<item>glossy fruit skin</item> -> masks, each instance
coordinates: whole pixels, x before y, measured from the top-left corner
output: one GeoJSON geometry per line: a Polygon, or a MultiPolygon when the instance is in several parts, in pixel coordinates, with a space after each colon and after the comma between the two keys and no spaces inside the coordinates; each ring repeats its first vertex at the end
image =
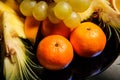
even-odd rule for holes
{"type": "Polygon", "coordinates": [[[32,16],[28,16],[25,18],[24,31],[26,36],[30,41],[34,43],[36,38],[39,27],[40,23],[40,21],[38,21],[32,16]]]}
{"type": "Polygon", "coordinates": [[[95,23],[87,22],[83,22],[85,23],[81,23],[71,34],[70,37],[70,41],[73,46],[73,47],[75,51],[79,56],[86,57],[93,57],[98,55],[104,50],[106,43],[106,36],[100,27],[94,24],[95,23]]]}
{"type": "Polygon", "coordinates": [[[54,11],[55,15],[57,18],[62,20],[66,18],[73,12],[72,8],[68,2],[64,1],[59,1],[61,2],[58,2],[54,8],[54,11]]]}
{"type": "Polygon", "coordinates": [[[25,16],[32,16],[32,12],[33,8],[36,4],[38,2],[31,0],[23,0],[21,3],[19,8],[20,8],[21,13],[25,16]]]}
{"type": "Polygon", "coordinates": [[[88,9],[90,5],[92,0],[68,0],[68,2],[71,6],[75,12],[83,12],[88,9]]]}
{"type": "Polygon", "coordinates": [[[67,27],[62,21],[59,23],[55,24],[49,21],[48,17],[47,19],[44,20],[42,24],[41,33],[44,35],[42,36],[46,36],[54,34],[61,35],[67,38],[68,38],[71,32],[70,28],[67,27]]]}
{"type": "Polygon", "coordinates": [[[79,15],[75,12],[72,12],[70,16],[63,20],[64,24],[71,29],[73,29],[78,25],[80,24],[80,19],[79,15]]]}
{"type": "Polygon", "coordinates": [[[46,69],[54,70],[58,70],[63,69],[69,65],[73,58],[73,48],[71,44],[65,37],[58,35],[51,35],[46,37],[41,41],[40,42],[37,49],[37,56],[38,60],[42,66],[43,65],[46,69]]]}
{"type": "Polygon", "coordinates": [[[35,19],[39,21],[40,21],[44,20],[47,16],[47,14],[48,4],[44,1],[39,1],[33,8],[33,9],[32,13],[35,19]]]}
{"type": "Polygon", "coordinates": [[[113,8],[119,13],[120,11],[120,0],[110,0],[110,2],[113,8]]]}

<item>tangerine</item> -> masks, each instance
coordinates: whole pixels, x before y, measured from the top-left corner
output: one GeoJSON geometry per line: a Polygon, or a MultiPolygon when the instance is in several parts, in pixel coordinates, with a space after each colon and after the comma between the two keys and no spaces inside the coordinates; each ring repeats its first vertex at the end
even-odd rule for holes
{"type": "Polygon", "coordinates": [[[35,17],[31,16],[27,16],[25,19],[25,25],[24,29],[26,37],[31,41],[34,43],[36,38],[37,33],[39,28],[40,22],[33,18],[35,17]]]}
{"type": "Polygon", "coordinates": [[[67,39],[64,37],[60,35],[50,35],[42,39],[38,45],[37,51],[37,55],[38,61],[39,61],[41,65],[43,65],[46,69],[55,70],[63,69],[69,65],[73,58],[73,48],[71,44],[68,39],[67,39]]]}
{"type": "Polygon", "coordinates": [[[70,28],[69,28],[64,24],[65,23],[61,21],[61,22],[55,24],[53,23],[47,18],[48,19],[43,20],[41,31],[41,34],[42,32],[43,36],[47,36],[53,34],[61,35],[67,38],[68,38],[71,32],[70,28]]]}
{"type": "Polygon", "coordinates": [[[106,43],[106,36],[101,28],[97,25],[91,22],[84,22],[82,23],[78,26],[78,27],[74,29],[70,36],[70,41],[73,46],[73,48],[78,55],[84,57],[93,57],[98,55],[102,52],[105,47],[106,43]]]}

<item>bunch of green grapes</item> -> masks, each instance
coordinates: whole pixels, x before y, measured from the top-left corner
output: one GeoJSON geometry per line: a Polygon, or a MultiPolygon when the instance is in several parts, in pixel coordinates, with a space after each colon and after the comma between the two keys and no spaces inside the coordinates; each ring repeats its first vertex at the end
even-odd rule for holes
{"type": "Polygon", "coordinates": [[[68,28],[73,28],[77,26],[78,24],[79,26],[80,20],[80,16],[79,18],[78,12],[84,11],[85,10],[89,7],[90,3],[90,0],[49,0],[51,1],[45,0],[44,1],[38,0],[40,1],[36,0],[38,1],[34,0],[23,0],[20,5],[20,9],[21,13],[25,16],[33,16],[36,20],[41,21],[47,18],[48,17],[51,22],[57,24],[55,23],[59,23],[62,20],[66,26],[70,27],[68,28]]]}

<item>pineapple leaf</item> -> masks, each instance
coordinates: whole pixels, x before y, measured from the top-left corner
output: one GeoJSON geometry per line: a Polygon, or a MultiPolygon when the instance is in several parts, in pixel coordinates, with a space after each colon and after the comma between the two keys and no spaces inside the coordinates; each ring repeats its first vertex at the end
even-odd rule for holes
{"type": "Polygon", "coordinates": [[[94,12],[98,12],[97,13],[99,16],[98,21],[99,19],[100,24],[99,24],[102,28],[106,29],[105,32],[106,30],[106,34],[108,38],[108,41],[113,33],[116,35],[117,43],[120,44],[120,13],[119,13],[113,9],[108,1],[109,0],[92,0],[90,7],[85,11],[80,13],[79,14],[81,18],[82,21],[81,22],[84,20],[88,19],[89,17],[90,19],[91,14],[92,16],[94,12]]]}

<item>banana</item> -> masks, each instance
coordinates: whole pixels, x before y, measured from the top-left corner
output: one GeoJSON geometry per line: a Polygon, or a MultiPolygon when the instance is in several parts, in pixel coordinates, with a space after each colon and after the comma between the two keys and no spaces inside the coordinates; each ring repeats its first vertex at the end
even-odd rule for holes
{"type": "Polygon", "coordinates": [[[0,25],[3,29],[3,33],[5,45],[6,51],[4,54],[5,55],[4,59],[4,63],[3,72],[6,80],[40,80],[40,79],[34,71],[34,70],[41,71],[41,69],[42,67],[38,65],[30,59],[36,58],[35,54],[30,51],[29,48],[29,46],[31,50],[32,48],[32,46],[30,44],[28,45],[25,39],[26,39],[26,37],[24,31],[24,23],[21,19],[16,13],[13,9],[4,3],[0,1],[0,17],[1,15],[0,20],[0,25]]]}
{"type": "Polygon", "coordinates": [[[22,63],[26,60],[24,59],[25,55],[25,50],[24,45],[19,38],[20,37],[26,38],[25,37],[23,30],[23,24],[17,16],[14,16],[16,15],[10,12],[3,12],[3,24],[4,36],[6,48],[6,55],[4,61],[4,73],[6,77],[4,78],[7,80],[9,80],[20,79],[18,78],[20,75],[18,70],[22,71],[21,70],[19,66],[20,65],[22,64],[23,66],[26,64],[22,63]],[[16,77],[17,75],[18,77],[16,77]]]}
{"type": "Polygon", "coordinates": [[[0,16],[2,12],[6,11],[16,14],[14,10],[5,4],[1,1],[0,2],[0,16]]]}
{"type": "Polygon", "coordinates": [[[10,7],[17,12],[19,12],[19,6],[15,0],[6,0],[4,3],[10,7]]]}

